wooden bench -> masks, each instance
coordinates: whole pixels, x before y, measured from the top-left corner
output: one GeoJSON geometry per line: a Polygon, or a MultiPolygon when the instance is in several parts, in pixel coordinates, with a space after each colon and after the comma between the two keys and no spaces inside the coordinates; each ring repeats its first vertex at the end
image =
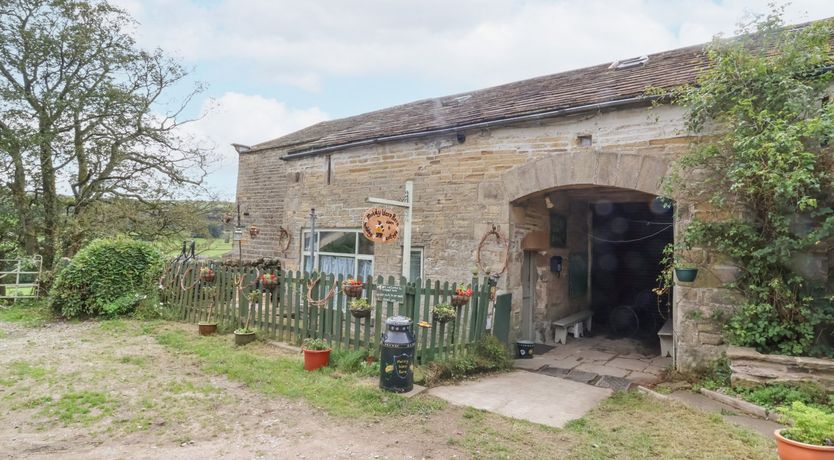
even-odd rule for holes
{"type": "Polygon", "coordinates": [[[583,336],[583,328],[589,332],[591,331],[593,311],[589,310],[583,310],[569,316],[553,321],[552,324],[554,331],[554,340],[559,343],[566,344],[568,331],[570,328],[575,338],[583,336]]]}
{"type": "Polygon", "coordinates": [[[674,347],[673,338],[673,329],[672,322],[671,318],[666,321],[662,327],[657,333],[660,341],[661,353],[662,357],[668,356],[672,356],[674,347]]]}

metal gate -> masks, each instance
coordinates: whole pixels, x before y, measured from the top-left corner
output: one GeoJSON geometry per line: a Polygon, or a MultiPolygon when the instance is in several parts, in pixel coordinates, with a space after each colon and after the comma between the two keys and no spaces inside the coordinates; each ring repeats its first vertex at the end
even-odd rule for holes
{"type": "Polygon", "coordinates": [[[42,266],[42,259],[40,255],[19,258],[13,259],[0,259],[0,299],[37,299],[39,296],[39,289],[42,266]]]}

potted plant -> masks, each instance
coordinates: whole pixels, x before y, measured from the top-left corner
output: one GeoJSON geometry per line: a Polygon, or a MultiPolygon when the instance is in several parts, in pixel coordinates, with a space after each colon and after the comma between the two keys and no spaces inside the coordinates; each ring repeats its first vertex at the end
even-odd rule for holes
{"type": "Polygon", "coordinates": [[[457,312],[455,308],[448,304],[436,304],[432,309],[432,315],[433,321],[440,323],[445,323],[450,321],[455,320],[457,312]]]}
{"type": "Polygon", "coordinates": [[[208,267],[200,267],[199,277],[201,281],[209,283],[214,282],[216,277],[216,273],[212,268],[208,267]]]}
{"type": "Polygon", "coordinates": [[[674,270],[676,277],[679,282],[693,282],[697,276],[698,270],[695,266],[690,264],[676,263],[674,270]]]}
{"type": "Polygon", "coordinates": [[[213,334],[217,331],[217,322],[212,320],[213,309],[217,294],[217,287],[213,286],[203,287],[203,291],[208,301],[207,313],[205,321],[198,322],[198,331],[200,335],[205,336],[213,334]]]}
{"type": "Polygon", "coordinates": [[[810,407],[799,401],[794,401],[790,407],[780,409],[780,413],[792,423],[790,427],[774,431],[779,457],[783,460],[813,460],[834,459],[834,414],[815,407],[810,407]]]}
{"type": "Polygon", "coordinates": [[[451,305],[455,307],[460,307],[467,304],[473,292],[470,285],[465,288],[460,287],[455,290],[455,294],[451,300],[451,305]]]}
{"type": "Polygon", "coordinates": [[[258,301],[260,297],[260,293],[257,291],[251,291],[247,296],[248,300],[247,315],[246,321],[243,327],[234,331],[235,341],[235,345],[245,345],[255,340],[256,338],[256,331],[250,327],[253,307],[258,301]]]}
{"type": "Polygon", "coordinates": [[[324,367],[328,365],[331,349],[326,342],[322,339],[306,338],[302,345],[302,349],[304,356],[304,370],[311,371],[324,367]]]}
{"type": "Polygon", "coordinates": [[[258,276],[258,281],[263,289],[269,291],[273,290],[278,284],[278,276],[273,273],[265,273],[258,276]]]}
{"type": "Polygon", "coordinates": [[[349,308],[352,315],[356,318],[366,318],[370,317],[371,312],[372,308],[370,304],[366,299],[362,298],[356,298],[351,300],[349,304],[349,308]]]}
{"type": "Polygon", "coordinates": [[[347,297],[353,298],[357,298],[361,297],[363,292],[364,286],[362,281],[357,279],[350,278],[342,283],[342,287],[343,291],[347,297]]]}

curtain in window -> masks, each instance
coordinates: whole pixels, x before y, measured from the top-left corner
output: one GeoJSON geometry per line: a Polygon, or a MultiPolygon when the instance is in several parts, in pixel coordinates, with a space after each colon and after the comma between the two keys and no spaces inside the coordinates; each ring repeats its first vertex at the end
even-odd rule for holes
{"type": "Polygon", "coordinates": [[[346,278],[349,276],[353,276],[354,266],[354,257],[344,257],[325,255],[320,255],[319,258],[320,271],[327,274],[333,274],[337,276],[340,274],[346,278]]]}

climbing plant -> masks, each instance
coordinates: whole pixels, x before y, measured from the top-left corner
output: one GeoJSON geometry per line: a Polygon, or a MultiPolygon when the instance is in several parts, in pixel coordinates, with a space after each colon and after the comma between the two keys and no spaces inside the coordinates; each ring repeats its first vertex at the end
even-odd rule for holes
{"type": "Polygon", "coordinates": [[[664,186],[670,196],[699,204],[682,238],[687,245],[708,249],[732,260],[741,272],[730,286],[742,292],[744,300],[724,328],[730,342],[760,350],[794,355],[819,353],[834,312],[825,284],[802,267],[816,253],[826,253],[834,230],[834,193],[831,137],[834,133],[834,105],[829,103],[832,85],[832,21],[821,21],[794,28],[785,27],[780,7],[770,13],[742,26],[739,38],[713,40],[705,49],[709,64],[696,83],[676,90],[671,97],[687,109],[687,127],[699,140],[676,163],[664,186]]]}

